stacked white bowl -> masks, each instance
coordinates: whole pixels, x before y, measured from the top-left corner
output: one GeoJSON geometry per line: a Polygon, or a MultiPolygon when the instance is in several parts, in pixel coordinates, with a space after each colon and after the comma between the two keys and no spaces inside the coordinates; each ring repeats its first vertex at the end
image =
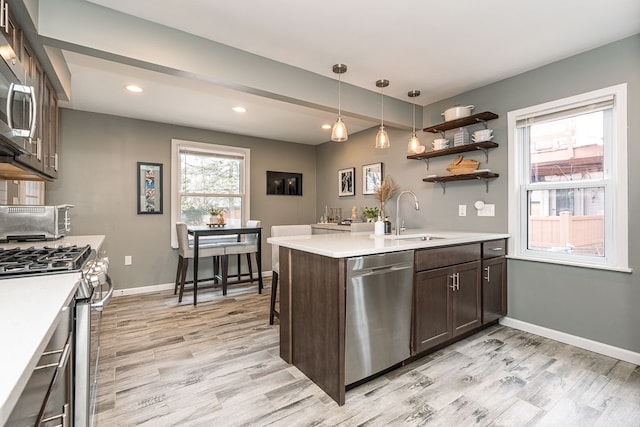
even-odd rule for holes
{"type": "Polygon", "coordinates": [[[446,148],[450,147],[449,146],[449,140],[444,138],[441,138],[434,140],[432,144],[434,150],[438,150],[446,148]]]}
{"type": "Polygon", "coordinates": [[[492,129],[483,129],[485,130],[481,130],[473,132],[472,138],[473,142],[478,142],[489,141],[493,138],[492,129]]]}

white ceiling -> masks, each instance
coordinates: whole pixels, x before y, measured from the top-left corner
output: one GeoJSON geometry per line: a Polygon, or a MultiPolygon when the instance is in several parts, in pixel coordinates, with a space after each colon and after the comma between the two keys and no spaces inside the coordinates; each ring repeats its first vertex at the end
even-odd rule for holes
{"type": "MultiPolygon", "coordinates": [[[[313,75],[337,80],[331,65],[341,62],[349,66],[342,78],[343,83],[380,95],[374,81],[383,78],[391,80],[384,94],[411,104],[406,92],[417,88],[423,93],[415,102],[425,105],[523,72],[640,32],[640,2],[636,0],[589,1],[577,0],[554,0],[522,1],[504,0],[462,1],[406,0],[394,3],[368,0],[280,0],[276,2],[261,0],[226,1],[192,0],[171,1],[165,0],[63,0],[97,16],[105,12],[104,7],[139,18],[140,30],[150,21],[286,64],[313,75]]],[[[321,124],[334,122],[338,98],[331,94],[331,102],[297,102],[290,93],[257,90],[248,77],[239,77],[233,83],[218,79],[213,69],[207,79],[183,73],[166,73],[146,60],[144,66],[131,66],[122,61],[95,58],[90,54],[95,47],[89,34],[64,39],[64,54],[71,72],[71,101],[62,105],[72,108],[307,144],[319,144],[329,140],[329,131],[320,129],[321,124]],[[144,87],[144,93],[132,96],[122,90],[123,85],[133,81],[144,87]],[[230,110],[234,105],[244,105],[249,111],[241,115],[230,110]]],[[[344,118],[351,133],[377,125],[379,104],[373,109],[351,105],[344,118]]],[[[320,85],[308,85],[297,92],[324,90],[320,85]]],[[[287,82],[275,82],[283,76],[266,74],[275,87],[287,82]]],[[[116,54],[127,58],[126,47],[121,47],[116,54]]],[[[247,69],[238,69],[238,75],[246,76],[247,69]]],[[[349,103],[343,91],[343,106],[349,103]]],[[[48,17],[41,11],[40,22],[48,17]]],[[[116,34],[124,28],[111,28],[116,34]]],[[[254,73],[264,73],[257,66],[254,73]]],[[[405,122],[411,127],[411,116],[405,122]]],[[[52,40],[56,34],[46,34],[52,40]]]]}

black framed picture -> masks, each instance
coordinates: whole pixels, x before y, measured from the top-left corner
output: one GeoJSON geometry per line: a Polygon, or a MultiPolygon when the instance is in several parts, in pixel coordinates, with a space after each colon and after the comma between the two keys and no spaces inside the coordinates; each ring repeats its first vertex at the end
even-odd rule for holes
{"type": "Polygon", "coordinates": [[[338,196],[351,196],[355,195],[355,168],[347,168],[338,170],[338,196]]]}
{"type": "Polygon", "coordinates": [[[163,190],[162,163],[137,162],[137,214],[163,214],[163,203],[162,196],[163,190]]]}
{"type": "Polygon", "coordinates": [[[300,173],[285,172],[271,171],[267,171],[267,185],[266,187],[267,195],[291,195],[302,196],[302,174],[300,173]]]}

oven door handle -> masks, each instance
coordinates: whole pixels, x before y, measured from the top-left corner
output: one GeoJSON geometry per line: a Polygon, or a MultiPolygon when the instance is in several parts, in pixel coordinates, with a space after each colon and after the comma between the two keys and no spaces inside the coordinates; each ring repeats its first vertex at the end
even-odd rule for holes
{"type": "Polygon", "coordinates": [[[108,304],[112,297],[113,296],[114,288],[112,280],[108,274],[106,274],[106,280],[109,286],[108,290],[106,294],[103,299],[95,303],[91,304],[91,309],[94,309],[98,311],[102,311],[104,307],[108,304]]]}

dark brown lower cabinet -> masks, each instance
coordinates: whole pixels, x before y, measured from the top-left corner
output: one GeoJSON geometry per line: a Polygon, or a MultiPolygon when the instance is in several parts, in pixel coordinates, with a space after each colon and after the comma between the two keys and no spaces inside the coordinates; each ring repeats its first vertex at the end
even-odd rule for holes
{"type": "Polygon", "coordinates": [[[414,355],[423,352],[458,335],[468,332],[481,326],[481,296],[480,279],[481,265],[480,260],[452,266],[423,271],[416,274],[414,308],[415,319],[414,338],[414,355]]]}
{"type": "Polygon", "coordinates": [[[506,277],[506,261],[505,257],[497,257],[499,258],[484,259],[482,263],[482,323],[485,324],[496,321],[507,314],[507,300],[506,277]]]}

